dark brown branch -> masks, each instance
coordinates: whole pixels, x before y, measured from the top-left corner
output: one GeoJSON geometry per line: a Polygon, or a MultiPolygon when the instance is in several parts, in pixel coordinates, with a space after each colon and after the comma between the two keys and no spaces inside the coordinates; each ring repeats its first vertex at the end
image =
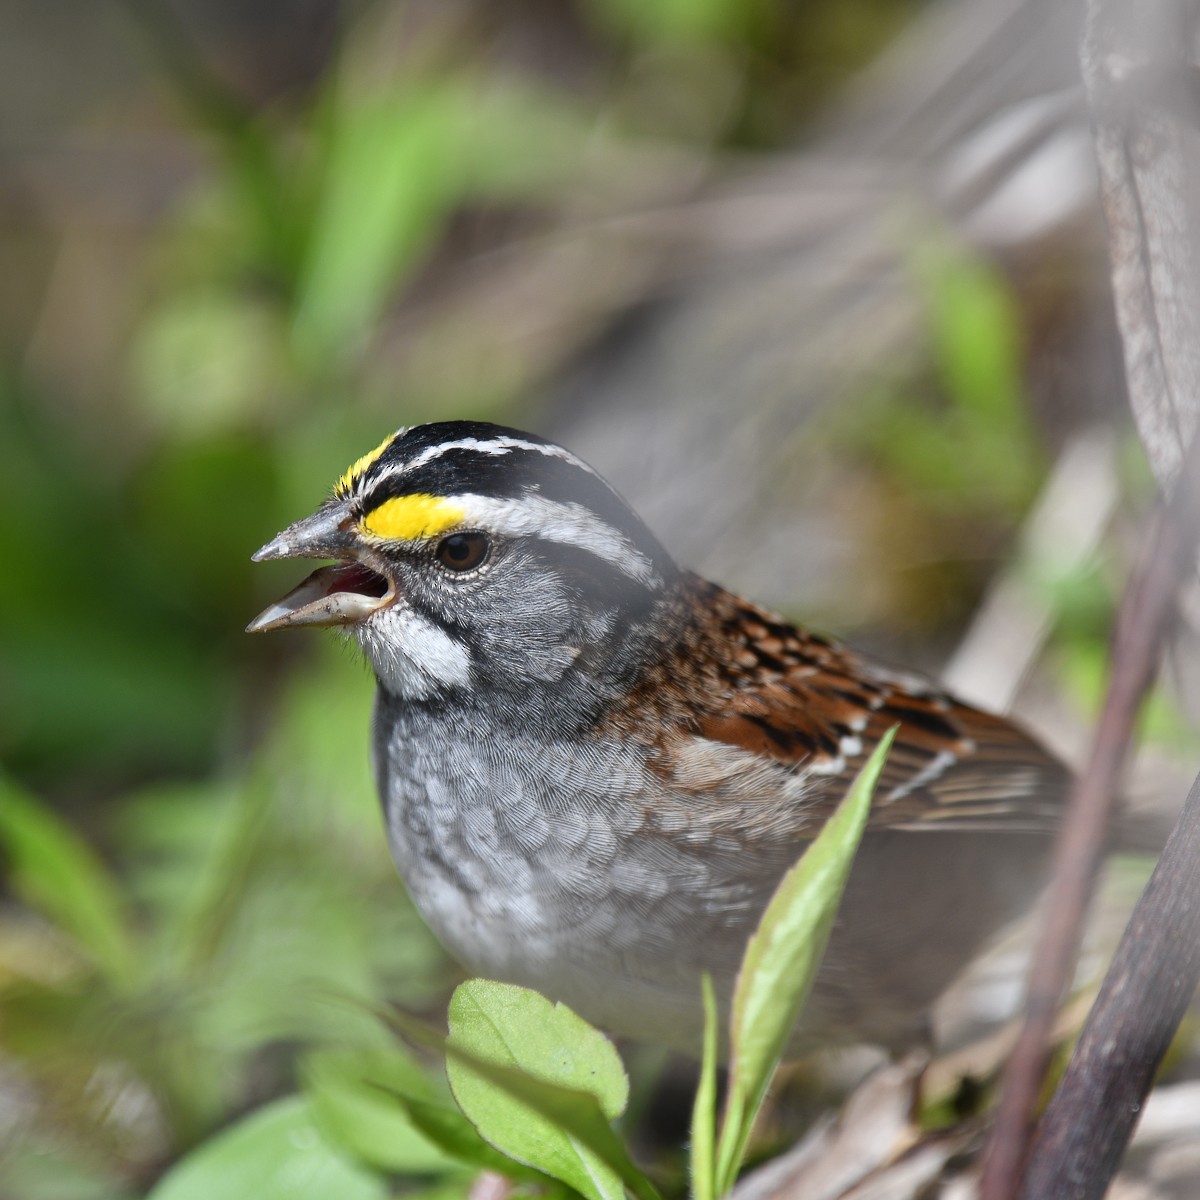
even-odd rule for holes
{"type": "Polygon", "coordinates": [[[1103,1196],[1119,1164],[1157,1071],[1200,978],[1200,775],[1190,790],[1182,815],[1131,918],[1069,1066],[1038,1128],[1022,1195],[1029,1200],[1089,1200],[1103,1196]]]}

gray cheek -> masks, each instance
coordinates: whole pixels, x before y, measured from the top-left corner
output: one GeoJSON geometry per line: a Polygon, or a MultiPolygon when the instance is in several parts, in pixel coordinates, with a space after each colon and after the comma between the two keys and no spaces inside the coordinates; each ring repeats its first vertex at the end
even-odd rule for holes
{"type": "Polygon", "coordinates": [[[558,680],[574,663],[578,650],[578,605],[555,574],[523,564],[504,564],[484,589],[465,595],[455,610],[457,618],[470,624],[481,666],[502,683],[516,678],[546,683],[558,680]]]}

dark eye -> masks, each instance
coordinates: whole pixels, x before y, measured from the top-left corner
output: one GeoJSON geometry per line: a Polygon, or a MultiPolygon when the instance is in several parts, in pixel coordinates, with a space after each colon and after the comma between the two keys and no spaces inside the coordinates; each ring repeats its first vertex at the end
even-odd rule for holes
{"type": "Polygon", "coordinates": [[[488,538],[484,533],[471,533],[453,534],[441,540],[436,548],[436,557],[441,565],[451,571],[462,572],[472,569],[483,563],[489,552],[491,546],[488,538]]]}

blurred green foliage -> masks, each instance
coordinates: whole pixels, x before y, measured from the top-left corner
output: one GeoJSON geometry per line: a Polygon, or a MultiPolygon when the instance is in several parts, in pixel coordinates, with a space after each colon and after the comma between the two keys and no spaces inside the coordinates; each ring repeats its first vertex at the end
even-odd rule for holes
{"type": "Polygon", "coordinates": [[[840,436],[871,456],[908,493],[919,498],[933,520],[943,514],[958,514],[1010,525],[1028,508],[1046,471],[1046,457],[1025,398],[1023,331],[1016,301],[1000,272],[945,235],[929,234],[911,254],[911,267],[925,311],[929,348],[916,379],[887,382],[866,398],[852,421],[846,420],[840,436]]]}
{"type": "Polygon", "coordinates": [[[69,1162],[84,1150],[107,1163],[113,1186],[140,1156],[159,1149],[164,1121],[173,1146],[189,1146],[252,1096],[275,1091],[291,1078],[290,1055],[273,1053],[270,1047],[381,1040],[370,1007],[387,995],[419,1007],[441,992],[447,975],[440,953],[398,891],[360,743],[369,719],[370,690],[359,667],[329,647],[289,688],[266,741],[246,771],[194,783],[159,783],[129,792],[114,810],[111,832],[123,855],[118,880],[65,823],[10,781],[0,802],[0,832],[11,866],[10,886],[29,909],[0,923],[0,999],[5,1017],[5,1052],[19,1062],[30,1084],[53,1090],[53,1126],[30,1129],[8,1156],[9,1171],[60,1154],[69,1162]],[[49,921],[57,931],[51,960],[28,956],[30,921],[49,921]]]}

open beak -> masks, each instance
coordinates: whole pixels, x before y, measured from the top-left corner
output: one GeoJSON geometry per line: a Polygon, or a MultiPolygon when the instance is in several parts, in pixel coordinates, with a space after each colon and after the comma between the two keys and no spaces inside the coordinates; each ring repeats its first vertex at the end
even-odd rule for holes
{"type": "Polygon", "coordinates": [[[323,506],[317,513],[290,526],[252,556],[252,561],[305,557],[342,560],[314,571],[289,593],[259,614],[247,627],[247,632],[255,633],[293,627],[350,625],[363,621],[373,613],[395,602],[398,594],[394,579],[369,565],[368,559],[374,557],[353,533],[344,502],[323,506]]]}

